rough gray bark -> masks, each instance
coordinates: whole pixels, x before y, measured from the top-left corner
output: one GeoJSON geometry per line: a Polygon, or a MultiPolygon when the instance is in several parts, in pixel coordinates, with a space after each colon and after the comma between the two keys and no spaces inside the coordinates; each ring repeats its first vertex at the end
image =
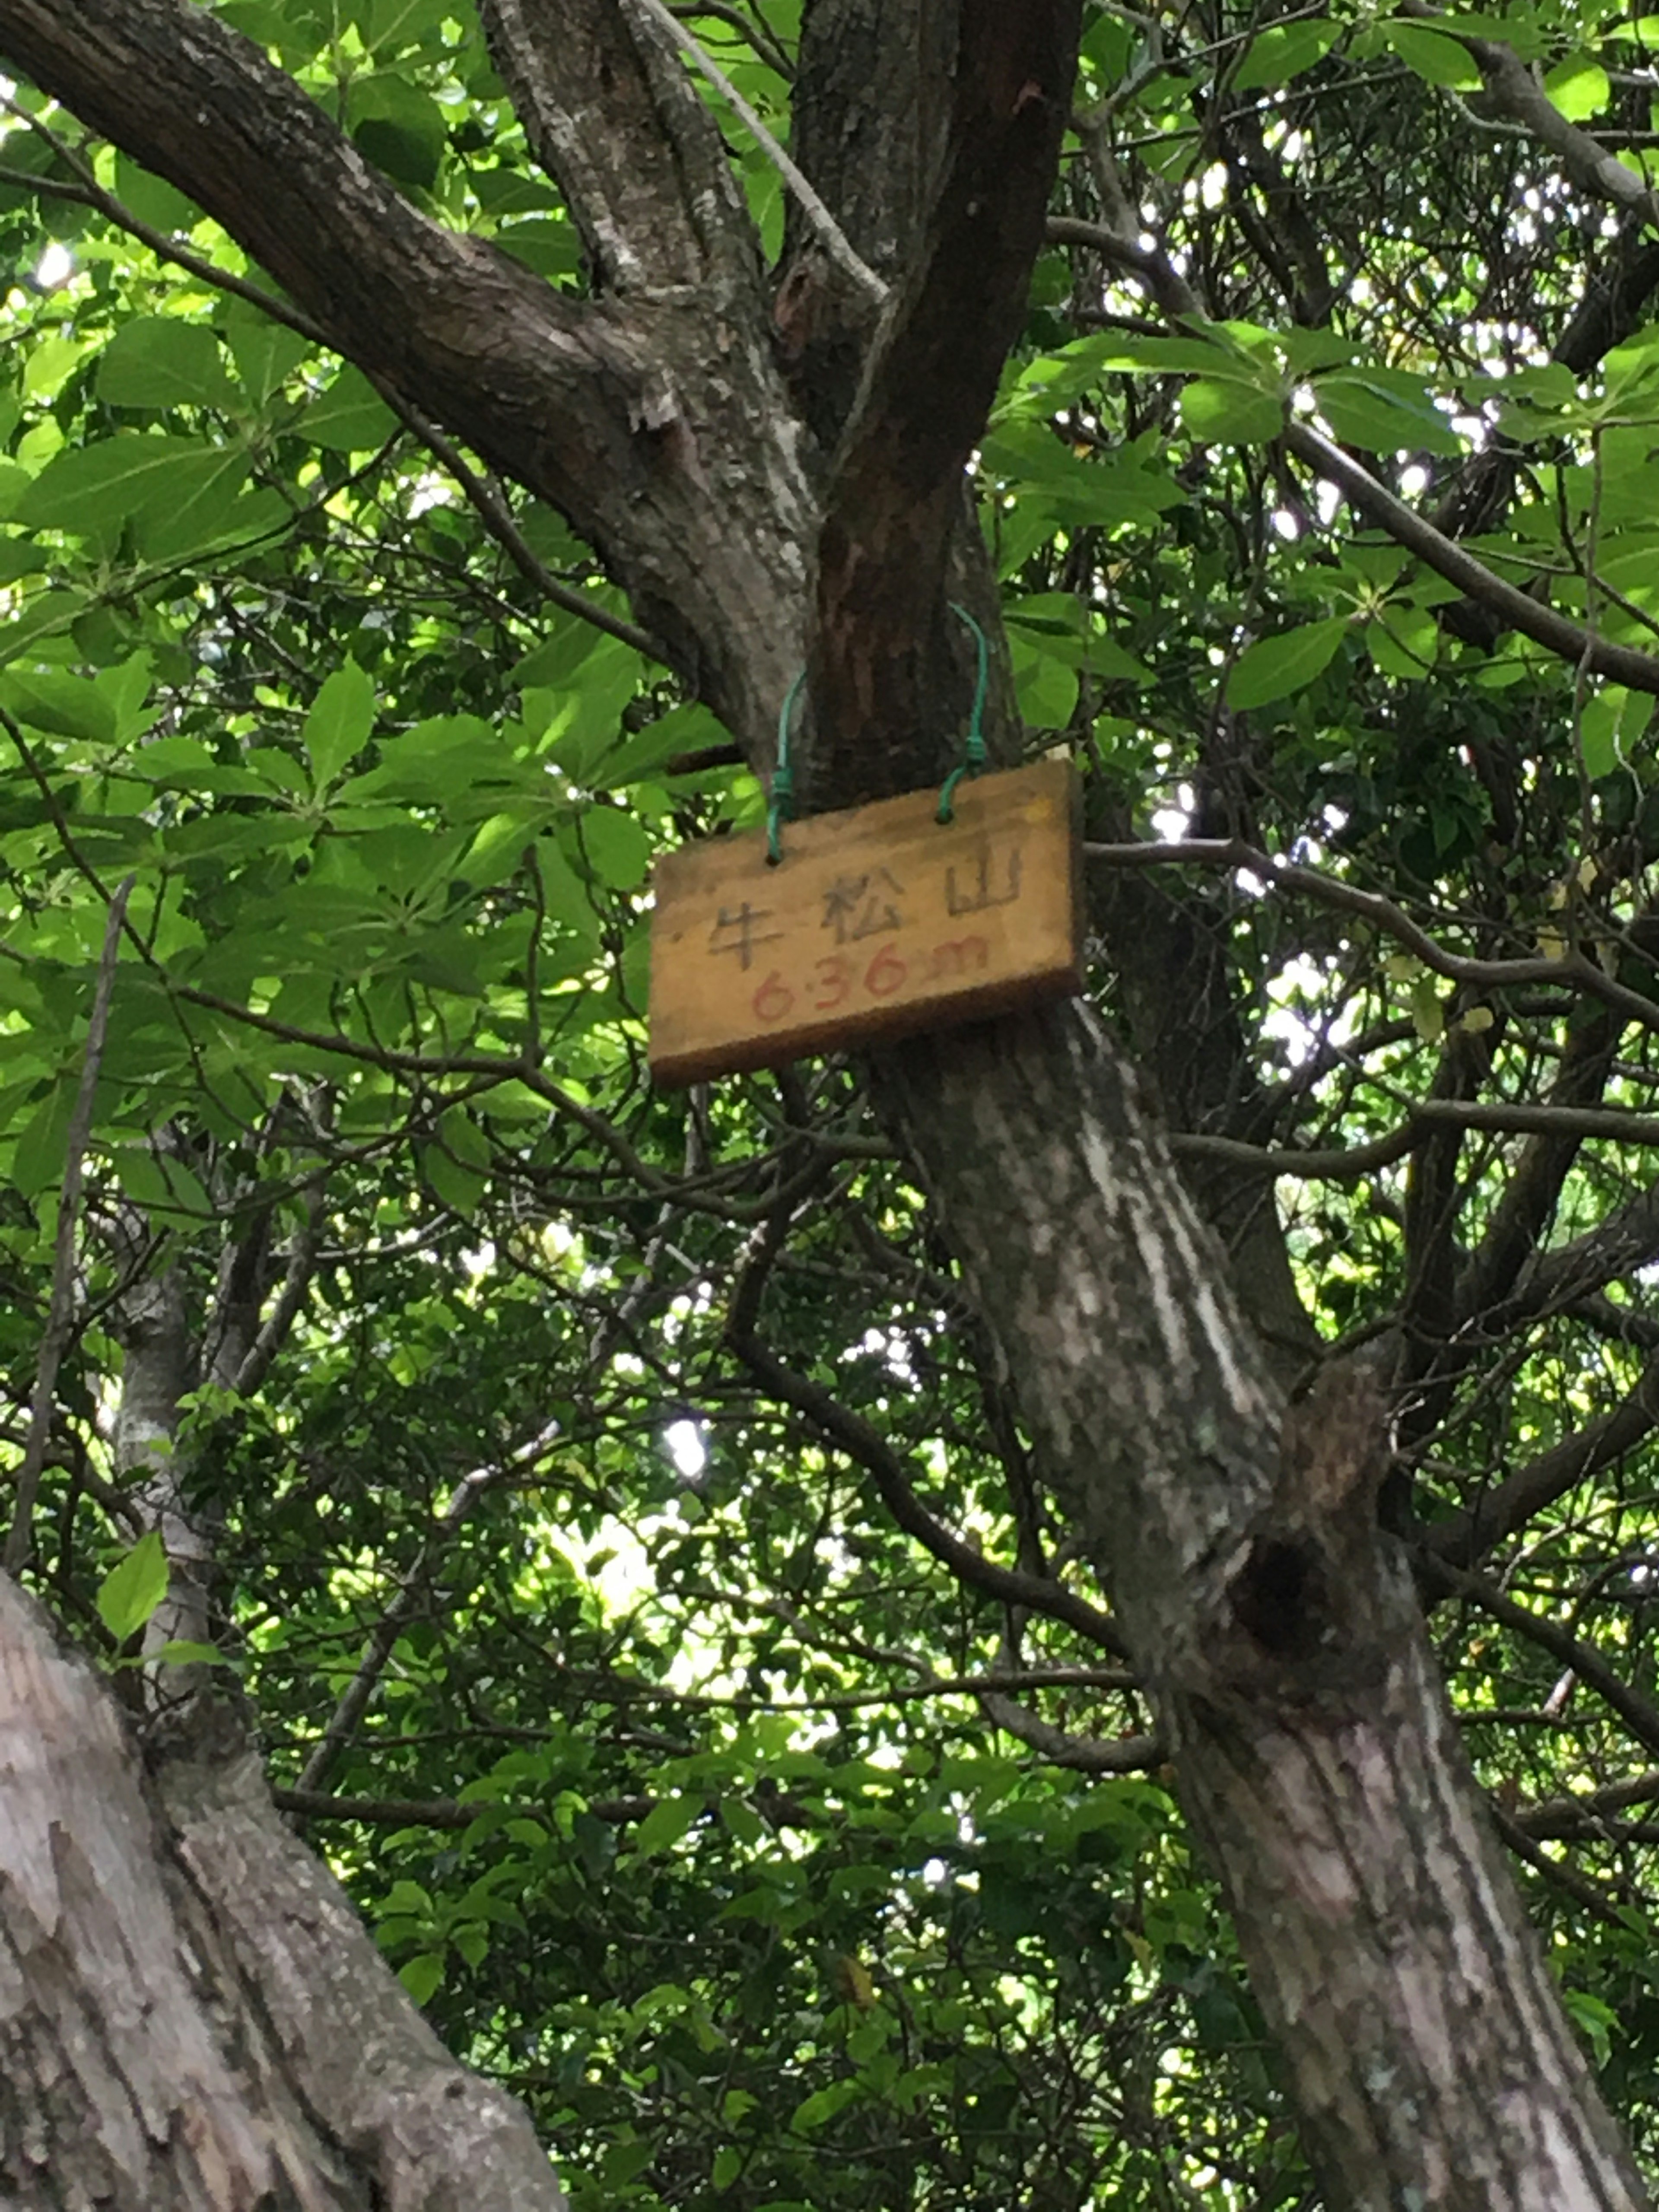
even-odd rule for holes
{"type": "Polygon", "coordinates": [[[9,2212],[96,2205],[160,2212],[564,2212],[565,2199],[520,2108],[451,2060],[381,1960],[331,1875],[282,1825],[233,1711],[198,1711],[188,1746],[152,1738],[147,1776],[106,1690],[83,1663],[55,1650],[44,1615],[8,1578],[0,1576],[0,2192],[9,2212]]]}
{"type": "Polygon", "coordinates": [[[1449,2208],[1635,2207],[1647,2202],[1564,2016],[1467,1768],[1409,1580],[1374,1513],[1385,1456],[1382,1413],[1359,1377],[1336,1378],[1287,1421],[1158,1132],[1115,1049],[1086,1018],[1069,1010],[908,1043],[882,1064],[886,1109],[922,1165],[970,1282],[995,1326],[1051,1477],[1109,1588],[1168,1735],[1185,1806],[1225,1885],[1252,1980],[1291,2069],[1306,2145],[1337,2203],[1378,2212],[1407,2203],[1449,2208]]]}
{"type": "MultiPolygon", "coordinates": [[[[481,0],[498,64],[592,252],[600,297],[575,303],[410,210],[256,50],[184,0],[0,0],[0,51],[143,161],[187,190],[255,254],[340,348],[571,518],[629,587],[639,615],[763,770],[776,707],[805,658],[817,710],[816,789],[827,804],[923,781],[959,724],[961,651],[947,575],[984,583],[982,557],[963,526],[962,470],[1017,319],[1066,101],[1079,13],[1074,0],[811,1],[804,33],[798,148],[858,247],[895,282],[878,325],[801,242],[771,295],[704,110],[687,99],[659,28],[628,0],[481,0]],[[872,149],[896,180],[884,208],[872,149]]],[[[1408,1586],[1373,1526],[1381,1430],[1360,1395],[1324,1395],[1281,1441],[1281,1401],[1117,1048],[1069,1011],[915,1042],[875,1071],[885,1109],[932,1189],[1064,1504],[1109,1586],[1173,1747],[1185,1802],[1225,1882],[1314,2155],[1334,2203],[1431,2212],[1632,2207],[1644,2201],[1550,1988],[1456,1747],[1408,1586]]],[[[273,1862],[260,1820],[221,1777],[173,1797],[170,1845],[132,1823],[99,1859],[101,1882],[160,1881],[171,1850],[201,1883],[210,1863],[305,1892],[300,1860],[273,1862]]],[[[392,2034],[405,2081],[435,2058],[335,1978],[332,1924],[302,1960],[305,1992],[362,2035],[392,2034]]],[[[292,1924],[248,1928],[216,1890],[207,1934],[283,2002],[297,1972],[292,1924]]],[[[108,1720],[85,1700],[63,1707],[118,1787],[108,1720]]],[[[51,2015],[20,2014],[34,2098],[45,2095],[51,2015]]],[[[474,2140],[475,2179],[520,2169],[474,2140]]],[[[238,2114],[222,2155],[252,2171],[238,2114]]],[[[547,2203],[505,2179],[490,2203],[547,2203]]],[[[279,2093],[264,2074],[246,2093],[261,2112],[279,2093]]],[[[1017,744],[1001,696],[993,742],[1017,744]]],[[[116,2201],[191,2203],[179,2191],[116,2201]]]]}

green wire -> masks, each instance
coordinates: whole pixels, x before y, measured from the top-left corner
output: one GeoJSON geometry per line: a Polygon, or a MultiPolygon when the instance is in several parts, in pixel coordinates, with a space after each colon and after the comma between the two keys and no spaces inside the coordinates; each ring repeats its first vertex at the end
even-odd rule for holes
{"type": "Polygon", "coordinates": [[[790,732],[794,705],[805,682],[805,673],[804,667],[790,685],[780,713],[776,762],[767,819],[768,863],[777,866],[782,860],[781,833],[783,823],[793,817],[794,793],[793,771],[790,757],[790,732]]]}
{"type": "MultiPolygon", "coordinates": [[[[951,608],[974,635],[976,650],[976,681],[962,763],[949,775],[941,789],[936,817],[941,825],[954,820],[954,794],[963,776],[976,777],[987,763],[987,750],[981,727],[988,684],[988,648],[984,632],[972,615],[958,603],[951,602],[951,608]]],[[[776,762],[767,817],[768,859],[771,866],[782,860],[781,834],[784,823],[793,817],[794,788],[789,744],[794,706],[805,680],[804,668],[790,685],[780,713],[776,762]]]]}
{"type": "Polygon", "coordinates": [[[977,661],[976,683],[967,735],[964,741],[963,762],[949,775],[941,789],[936,818],[940,824],[948,825],[953,820],[955,791],[964,776],[975,777],[986,765],[987,751],[982,730],[982,719],[988,684],[988,650],[984,633],[972,615],[958,603],[951,602],[951,609],[972,632],[975,641],[977,661]]]}

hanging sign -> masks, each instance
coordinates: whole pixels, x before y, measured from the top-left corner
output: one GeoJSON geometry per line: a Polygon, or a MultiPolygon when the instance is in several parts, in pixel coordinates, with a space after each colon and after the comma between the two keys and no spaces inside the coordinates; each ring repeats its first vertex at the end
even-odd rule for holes
{"type": "Polygon", "coordinates": [[[764,832],[705,840],[665,855],[655,868],[649,1002],[649,1062],[657,1082],[672,1086],[786,1061],[802,1054],[946,1024],[1079,991],[1083,983],[1077,782],[1068,763],[1046,761],[959,783],[950,823],[938,822],[939,791],[922,791],[787,826],[780,863],[770,864],[764,832]]]}

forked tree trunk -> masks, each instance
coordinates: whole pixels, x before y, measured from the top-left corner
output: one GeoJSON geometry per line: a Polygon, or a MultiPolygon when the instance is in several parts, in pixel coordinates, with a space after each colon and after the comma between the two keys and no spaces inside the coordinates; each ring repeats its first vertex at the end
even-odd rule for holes
{"type": "MultiPolygon", "coordinates": [[[[857,251],[894,289],[882,318],[799,221],[777,284],[769,284],[715,126],[659,21],[636,0],[479,0],[496,62],[538,155],[559,179],[587,244],[599,301],[577,304],[404,204],[281,71],[189,0],[0,0],[0,52],[224,223],[333,343],[528,489],[557,502],[604,555],[689,684],[720,712],[763,774],[779,702],[797,665],[809,668],[814,797],[829,805],[927,780],[960,723],[963,656],[948,599],[994,599],[976,533],[963,530],[962,475],[1018,321],[1069,98],[1079,0],[808,0],[797,84],[796,146],[857,251]]],[[[1317,1393],[1286,1436],[1265,1366],[1117,1048],[1070,1011],[908,1044],[875,1070],[879,1097],[933,1194],[1042,1449],[1047,1476],[1106,1581],[1169,1736],[1185,1803],[1225,1884],[1313,2157],[1334,2203],[1378,2212],[1589,2212],[1644,2201],[1553,1992],[1456,1743],[1410,1589],[1373,1528],[1382,1430],[1359,1382],[1317,1393]]],[[[390,2203],[520,2206],[558,2201],[520,2122],[447,2063],[393,1992],[325,1875],[263,1814],[240,1765],[199,1748],[151,1814],[100,1692],[49,1652],[39,1620],[6,1592],[3,1665],[34,1717],[4,1735],[4,2170],[22,2203],[59,2202],[38,2177],[52,2160],[100,2159],[122,2207],[239,2203],[274,2172],[292,2203],[356,2204],[378,2159],[390,2203]],[[81,2018],[90,2027],[84,2075],[63,2055],[81,2018]]],[[[1005,691],[993,743],[1012,747],[1005,691]]]]}

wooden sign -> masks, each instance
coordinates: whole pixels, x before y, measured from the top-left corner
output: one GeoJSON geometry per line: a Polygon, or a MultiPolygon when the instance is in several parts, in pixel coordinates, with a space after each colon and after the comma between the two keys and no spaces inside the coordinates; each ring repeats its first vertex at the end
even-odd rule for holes
{"type": "Polygon", "coordinates": [[[659,1083],[678,1085],[787,1060],[811,1051],[958,1022],[1082,988],[1077,782],[1068,763],[1047,761],[958,784],[951,823],[939,824],[936,788],[785,826],[781,863],[769,864],[764,832],[709,839],[665,854],[655,870],[649,1002],[649,1065],[659,1083]]]}

